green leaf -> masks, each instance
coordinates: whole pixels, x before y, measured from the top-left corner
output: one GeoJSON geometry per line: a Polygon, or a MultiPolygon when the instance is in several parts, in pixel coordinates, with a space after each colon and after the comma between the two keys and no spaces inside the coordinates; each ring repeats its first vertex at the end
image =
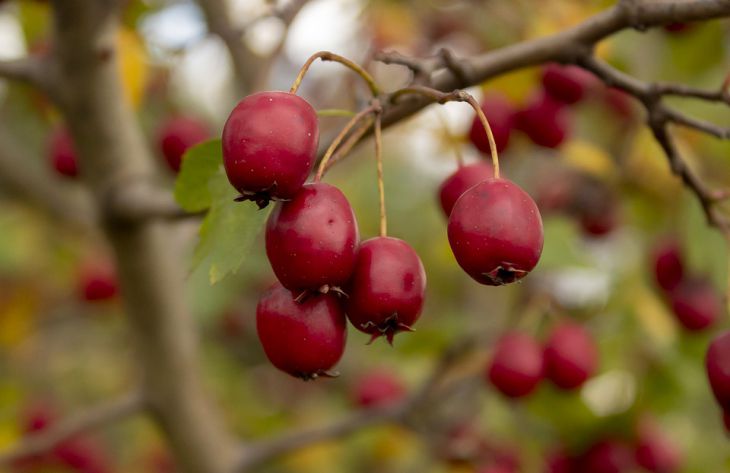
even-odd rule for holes
{"type": "Polygon", "coordinates": [[[210,208],[212,204],[212,197],[210,187],[210,183],[220,172],[222,161],[222,150],[220,138],[204,142],[188,149],[183,158],[181,168],[175,184],[175,199],[182,208],[189,212],[199,212],[210,208]]]}
{"type": "Polygon", "coordinates": [[[256,205],[250,202],[235,202],[234,200],[239,194],[229,183],[222,170],[218,169],[215,175],[209,180],[207,188],[211,203],[211,208],[204,220],[200,230],[200,240],[195,250],[193,261],[193,270],[201,266],[208,268],[208,275],[211,285],[220,281],[228,274],[235,273],[243,263],[269,213],[272,206],[259,210],[256,205]]]}

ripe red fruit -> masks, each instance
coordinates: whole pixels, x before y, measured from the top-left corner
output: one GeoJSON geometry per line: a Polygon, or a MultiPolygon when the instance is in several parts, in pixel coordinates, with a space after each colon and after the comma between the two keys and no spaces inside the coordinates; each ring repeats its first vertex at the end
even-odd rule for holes
{"type": "Polygon", "coordinates": [[[87,438],[78,437],[65,440],[53,449],[53,455],[61,464],[78,473],[108,473],[112,470],[109,465],[109,461],[105,453],[98,444],[87,438]]]}
{"type": "Polygon", "coordinates": [[[276,282],[262,297],[257,305],[256,320],[258,337],[268,358],[275,367],[293,376],[307,380],[329,375],[328,371],[338,362],[344,351],[346,339],[346,325],[344,313],[336,296],[329,294],[312,294],[300,302],[295,301],[296,295],[276,282]]]}
{"type": "Polygon", "coordinates": [[[577,473],[576,459],[570,456],[568,453],[561,449],[550,453],[546,459],[546,473],[577,473]]]}
{"type": "Polygon", "coordinates": [[[371,341],[384,335],[390,344],[398,331],[409,330],[420,316],[425,297],[426,277],[421,260],[411,246],[404,241],[393,237],[376,237],[365,241],[360,246],[357,256],[355,268],[348,286],[348,297],[346,303],[346,310],[349,320],[358,330],[372,335],[371,341]]]}
{"type": "Polygon", "coordinates": [[[587,212],[580,215],[578,222],[583,234],[589,237],[602,237],[611,233],[618,225],[619,219],[616,205],[604,205],[603,212],[598,212],[596,208],[594,211],[587,212]]]}
{"type": "Polygon", "coordinates": [[[487,376],[492,385],[506,396],[516,398],[527,396],[535,390],[544,375],[543,351],[538,342],[526,334],[514,332],[503,335],[497,342],[493,356],[487,370],[487,376]]]}
{"type": "Polygon", "coordinates": [[[405,387],[401,381],[394,373],[384,370],[378,370],[367,373],[356,382],[353,389],[353,399],[356,405],[366,408],[390,405],[403,399],[407,392],[405,387]]]}
{"type": "Polygon", "coordinates": [[[665,435],[663,431],[651,424],[647,424],[640,427],[635,453],[636,463],[648,471],[656,473],[673,473],[680,470],[682,463],[682,455],[677,446],[665,435]]]}
{"type": "Polygon", "coordinates": [[[631,449],[624,443],[616,440],[604,440],[593,445],[582,457],[578,471],[589,473],[628,473],[634,465],[633,457],[631,449]]]}
{"type": "Polygon", "coordinates": [[[706,354],[705,363],[710,386],[717,402],[725,412],[725,417],[727,420],[727,414],[730,410],[730,330],[716,337],[711,343],[706,354]]]}
{"type": "Polygon", "coordinates": [[[298,96],[286,92],[270,91],[250,95],[240,101],[231,113],[224,127],[222,137],[223,161],[229,181],[242,195],[241,200],[253,200],[262,208],[272,199],[291,199],[300,190],[311,170],[315,160],[319,136],[317,114],[310,104],[298,96]]]}
{"type": "Polygon", "coordinates": [[[462,194],[475,185],[489,178],[493,178],[493,165],[483,162],[461,166],[441,184],[439,192],[439,197],[442,209],[448,218],[454,205],[462,194]]]}
{"type": "Polygon", "coordinates": [[[304,185],[291,201],[278,203],[268,220],[266,228],[266,252],[275,274],[285,288],[301,291],[307,290],[327,292],[331,287],[340,287],[348,281],[354,269],[359,235],[354,213],[344,194],[336,187],[320,182],[304,185]]]}
{"type": "Polygon", "coordinates": [[[48,150],[52,166],[60,175],[68,177],[76,177],[78,173],[77,157],[72,138],[67,129],[63,127],[59,127],[53,131],[50,138],[48,150]]]}
{"type": "Polygon", "coordinates": [[[590,377],[594,374],[598,365],[598,351],[594,339],[583,327],[577,324],[567,322],[560,325],[554,329],[545,347],[545,363],[546,377],[552,381],[557,387],[568,390],[578,388],[590,377]]]}
{"type": "Polygon", "coordinates": [[[556,148],[563,143],[569,132],[569,127],[566,115],[564,109],[564,104],[552,98],[546,94],[541,94],[534,99],[523,109],[516,113],[515,118],[515,127],[527,134],[530,139],[537,145],[549,148],[556,148]]]}
{"type": "Polygon", "coordinates": [[[451,248],[457,261],[464,271],[477,281],[487,285],[502,285],[519,280],[532,270],[539,260],[543,245],[543,227],[539,211],[535,203],[527,193],[511,181],[492,178],[477,184],[463,194],[453,207],[448,223],[448,236],[451,248]]]}
{"type": "Polygon", "coordinates": [[[562,66],[554,63],[548,65],[543,68],[542,77],[542,82],[543,88],[548,95],[558,101],[567,104],[573,104],[578,102],[584,97],[588,83],[591,79],[590,74],[581,68],[576,66],[562,66]]]}
{"type": "Polygon", "coordinates": [[[113,269],[105,265],[97,265],[93,266],[89,265],[82,270],[79,282],[79,291],[82,299],[86,301],[96,301],[107,300],[115,297],[118,292],[118,284],[116,275],[113,269]]]}
{"type": "Polygon", "coordinates": [[[659,243],[653,252],[653,264],[655,280],[660,287],[666,291],[672,291],[680,284],[683,279],[684,272],[683,265],[683,260],[679,243],[671,238],[659,243]]]}
{"type": "MultiPolygon", "coordinates": [[[[514,108],[507,98],[502,94],[495,92],[490,92],[485,95],[480,106],[488,121],[494,137],[497,152],[500,153],[507,148],[514,121],[514,116],[515,112],[514,108]]],[[[469,133],[469,138],[472,144],[480,151],[488,155],[492,155],[486,131],[478,116],[475,115],[469,133]]]]}
{"type": "Polygon", "coordinates": [[[170,118],[162,124],[157,134],[159,148],[161,151],[170,169],[176,173],[179,172],[183,155],[187,149],[209,138],[211,134],[207,125],[200,121],[191,117],[180,116],[170,118]]]}
{"type": "Polygon", "coordinates": [[[689,331],[699,331],[709,327],[719,318],[722,311],[722,300],[710,281],[702,278],[692,278],[684,281],[675,288],[670,295],[672,309],[679,322],[689,331]]]}

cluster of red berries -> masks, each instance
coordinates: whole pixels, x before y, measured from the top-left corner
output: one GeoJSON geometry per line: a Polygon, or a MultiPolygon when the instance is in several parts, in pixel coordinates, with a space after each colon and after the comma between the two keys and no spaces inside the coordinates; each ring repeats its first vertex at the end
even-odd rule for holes
{"type": "Polygon", "coordinates": [[[684,260],[679,243],[676,239],[668,238],[658,244],[653,255],[653,266],[656,282],[668,301],[677,320],[688,331],[701,331],[710,327],[715,323],[722,313],[722,302],[721,297],[709,279],[700,275],[686,275],[684,260]]]}
{"type": "Polygon", "coordinates": [[[595,373],[599,364],[599,356],[596,343],[590,333],[581,326],[572,322],[562,322],[555,327],[544,346],[528,334],[514,331],[506,333],[497,341],[492,358],[487,368],[486,377],[493,386],[504,395],[511,398],[521,398],[533,393],[543,379],[549,379],[558,389],[571,390],[579,388],[595,373]]]}

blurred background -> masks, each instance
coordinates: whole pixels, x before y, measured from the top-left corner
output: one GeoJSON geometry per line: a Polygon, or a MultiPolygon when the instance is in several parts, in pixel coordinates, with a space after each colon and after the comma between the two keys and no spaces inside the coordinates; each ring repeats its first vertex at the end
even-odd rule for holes
{"type": "MultiPolygon", "coordinates": [[[[189,262],[185,297],[200,329],[205,383],[221,403],[227,422],[241,438],[266,438],[300,427],[325,424],[363,406],[362,391],[369,385],[388,385],[385,401],[401,398],[427,378],[444,349],[471,334],[495,335],[512,323],[544,341],[558,321],[571,320],[584,326],[597,342],[601,360],[595,375],[579,389],[567,393],[545,382],[525,400],[509,400],[489,386],[483,375],[493,345],[485,343],[453,369],[456,388],[418,412],[408,427],[385,426],[366,429],[348,439],[315,445],[260,467],[265,472],[469,472],[501,465],[507,471],[552,472],[545,461],[559,451],[576,456],[608,440],[634,446],[648,424],[682,460],[672,471],[690,473],[730,471],[730,455],[720,415],[705,378],[704,355],[710,337],[727,324],[724,297],[729,259],[722,235],[708,226],[697,199],[671,173],[666,158],[644,125],[644,110],[631,98],[582,75],[580,100],[549,113],[559,139],[542,141],[525,126],[514,130],[501,157],[503,173],[526,189],[540,205],[545,227],[545,247],[539,265],[522,283],[496,288],[477,285],[455,264],[446,235],[446,219],[438,203],[439,184],[456,169],[457,153],[470,163],[486,159],[468,138],[474,112],[465,104],[436,105],[384,132],[385,186],[390,235],[407,240],[422,258],[428,277],[427,302],[416,332],[397,335],[393,348],[351,328],[338,378],[305,383],[279,372],[267,361],[256,336],[255,309],[258,297],[273,281],[260,234],[238,270],[215,276],[207,259],[193,257],[201,220],[191,219],[175,224],[180,257],[189,262]],[[669,241],[679,249],[686,270],[722,302],[717,322],[703,330],[686,330],[656,279],[656,255],[669,241]]],[[[109,251],[100,232],[60,224],[56,217],[26,202],[0,181],[0,450],[80,406],[124,390],[134,382],[134,359],[109,251]]],[[[386,91],[395,90],[411,80],[407,68],[374,62],[372,53],[386,49],[421,58],[446,47],[465,57],[562,30],[614,4],[609,1],[564,0],[462,1],[313,0],[305,3],[290,25],[274,13],[286,10],[288,2],[230,0],[231,19],[256,60],[250,90],[288,90],[301,64],[315,51],[327,49],[366,65],[386,91]]],[[[242,95],[225,43],[209,32],[201,9],[192,1],[129,0],[119,34],[120,71],[127,94],[159,159],[159,181],[172,190],[176,175],[164,148],[164,127],[180,116],[196,121],[202,138],[219,137],[223,122],[242,95]]],[[[730,69],[730,22],[713,21],[620,33],[601,43],[596,54],[620,69],[648,81],[662,80],[715,89],[730,69]]],[[[86,192],[63,161],[63,123],[48,99],[29,87],[0,81],[0,145],[23,159],[17,163],[69,194],[86,192]]],[[[176,468],[160,436],[147,419],[132,419],[80,439],[75,447],[91,458],[85,467],[67,463],[16,465],[17,471],[172,472],[176,468]]],[[[40,0],[0,1],[0,60],[44,53],[51,48],[48,5],[40,0]]],[[[363,239],[378,234],[377,192],[372,143],[367,140],[325,178],[345,192],[356,213],[363,239]]],[[[337,64],[315,63],[299,91],[317,109],[356,110],[364,105],[367,91],[355,76],[337,64]]],[[[713,188],[730,185],[730,144],[678,128],[674,136],[691,167],[713,188]]],[[[538,107],[545,93],[545,67],[522,69],[468,90],[479,98],[497,93],[516,112],[538,107]]],[[[730,122],[728,107],[678,98],[672,102],[680,111],[720,124],[730,122]]],[[[326,145],[348,118],[320,116],[321,144],[326,145]]]]}

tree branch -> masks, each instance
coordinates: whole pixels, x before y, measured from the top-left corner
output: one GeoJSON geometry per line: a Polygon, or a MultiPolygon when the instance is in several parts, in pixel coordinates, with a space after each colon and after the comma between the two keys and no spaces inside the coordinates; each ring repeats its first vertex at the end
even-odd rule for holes
{"type": "Polygon", "coordinates": [[[0,61],[0,79],[6,79],[30,84],[42,89],[46,88],[43,80],[43,69],[42,62],[37,58],[29,56],[29,57],[11,60],[4,60],[0,61]]]}
{"type": "Polygon", "coordinates": [[[27,436],[17,444],[4,452],[0,453],[0,466],[8,465],[20,459],[45,453],[52,449],[61,442],[75,435],[101,428],[140,412],[146,407],[141,392],[137,390],[122,396],[116,399],[110,400],[78,412],[38,433],[27,436]]]}

